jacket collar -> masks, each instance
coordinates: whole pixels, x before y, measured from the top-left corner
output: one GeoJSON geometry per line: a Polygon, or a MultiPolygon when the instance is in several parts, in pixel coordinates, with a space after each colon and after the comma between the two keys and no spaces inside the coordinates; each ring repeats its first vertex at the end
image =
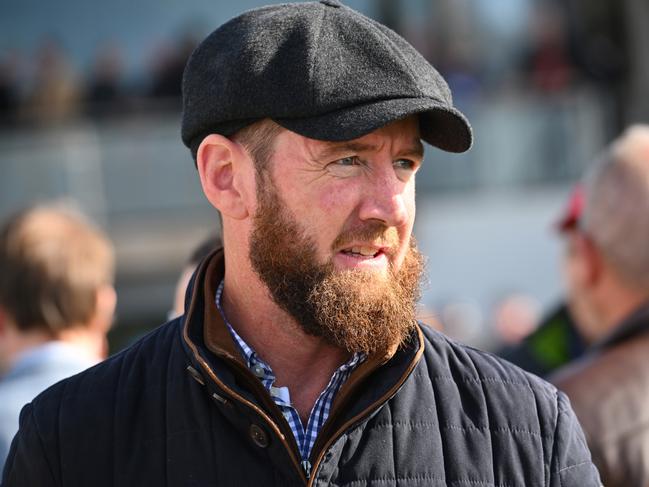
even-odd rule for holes
{"type": "Polygon", "coordinates": [[[614,331],[605,338],[592,347],[596,350],[601,350],[610,348],[635,337],[638,335],[649,331],[649,302],[642,305],[634,311],[615,328],[614,331]]]}

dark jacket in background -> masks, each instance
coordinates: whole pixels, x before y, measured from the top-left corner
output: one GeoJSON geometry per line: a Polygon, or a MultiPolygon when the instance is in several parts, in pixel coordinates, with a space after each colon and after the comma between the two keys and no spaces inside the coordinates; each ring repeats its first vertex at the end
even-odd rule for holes
{"type": "Polygon", "coordinates": [[[581,337],[568,310],[566,303],[561,303],[544,316],[538,328],[516,345],[506,347],[496,351],[497,355],[529,372],[544,378],[559,368],[576,359],[585,352],[587,345],[581,337]]]}
{"type": "Polygon", "coordinates": [[[599,469],[605,487],[649,487],[649,304],[634,312],[610,337],[595,347],[582,359],[558,371],[552,380],[559,388],[567,393],[582,425],[595,462],[599,469]]]}
{"type": "Polygon", "coordinates": [[[564,395],[545,382],[487,354],[455,343],[427,327],[418,327],[407,344],[389,357],[369,359],[356,369],[338,393],[329,418],[318,437],[308,465],[301,465],[295,440],[283,416],[257,378],[246,368],[214,305],[214,292],[224,273],[222,255],[218,253],[200,267],[188,299],[186,318],[172,321],[109,360],[46,391],[23,410],[19,434],[14,441],[3,477],[5,487],[30,486],[239,486],[395,486],[599,487],[598,473],[591,463],[582,432],[564,395]]]}

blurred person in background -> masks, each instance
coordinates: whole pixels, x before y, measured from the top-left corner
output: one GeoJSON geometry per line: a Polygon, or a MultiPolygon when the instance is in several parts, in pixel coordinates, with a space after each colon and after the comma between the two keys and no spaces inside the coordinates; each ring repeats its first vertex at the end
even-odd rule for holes
{"type": "Polygon", "coordinates": [[[195,248],[187,262],[181,271],[175,290],[174,297],[173,307],[169,314],[169,318],[172,319],[182,315],[185,309],[186,292],[192,276],[200,263],[210,254],[223,246],[222,240],[219,235],[213,235],[204,240],[195,248]]]}
{"type": "Polygon", "coordinates": [[[184,68],[187,61],[192,52],[198,43],[191,30],[186,30],[174,43],[168,44],[162,44],[157,47],[151,59],[152,64],[151,69],[151,83],[149,94],[151,97],[166,100],[180,100],[182,95],[182,81],[184,68]]]}
{"type": "MultiPolygon", "coordinates": [[[[582,355],[586,349],[587,345],[571,314],[567,303],[563,300],[541,318],[535,329],[519,343],[503,347],[495,353],[525,370],[545,378],[560,367],[582,355]]],[[[555,227],[557,232],[562,236],[576,229],[583,209],[583,192],[581,186],[577,185],[571,192],[568,203],[555,227]]]]}
{"type": "Polygon", "coordinates": [[[517,365],[525,370],[541,377],[546,377],[560,367],[582,355],[586,346],[577,328],[565,302],[561,302],[540,318],[537,328],[517,344],[512,346],[505,346],[494,352],[499,356],[517,365]]]}
{"type": "Polygon", "coordinates": [[[0,128],[5,128],[14,124],[18,106],[19,86],[18,75],[21,59],[17,51],[6,51],[0,51],[0,128]]]}
{"type": "Polygon", "coordinates": [[[578,75],[574,56],[569,45],[569,37],[563,5],[559,3],[545,1],[536,3],[534,7],[535,11],[530,17],[529,33],[530,39],[522,61],[524,71],[528,78],[527,85],[541,93],[549,94],[567,92],[574,84],[578,75]]]}
{"type": "Polygon", "coordinates": [[[556,372],[552,378],[556,386],[567,393],[582,424],[595,462],[600,470],[603,482],[608,487],[649,487],[649,129],[649,125],[638,125],[630,128],[613,144],[586,176],[583,183],[583,208],[577,224],[565,227],[566,248],[564,270],[570,309],[581,334],[590,347],[583,357],[556,372]]]}
{"type": "Polygon", "coordinates": [[[112,246],[103,234],[80,215],[68,209],[54,207],[38,206],[18,213],[8,219],[0,229],[0,467],[4,464],[11,440],[18,429],[18,422],[20,409],[44,389],[64,378],[77,373],[105,358],[107,351],[106,335],[111,325],[117,297],[113,287],[114,258],[112,246]]]}
{"type": "Polygon", "coordinates": [[[123,84],[124,73],[123,60],[123,55],[118,45],[114,41],[100,45],[95,55],[92,69],[89,78],[86,83],[84,100],[87,113],[92,116],[99,117],[120,115],[124,112],[126,99],[123,84]]]}
{"type": "Polygon", "coordinates": [[[36,56],[36,63],[33,83],[21,108],[21,117],[27,122],[37,124],[57,124],[68,120],[79,113],[82,92],[80,81],[65,50],[59,41],[53,38],[47,38],[42,41],[36,56]]]}
{"type": "Polygon", "coordinates": [[[194,276],[183,316],[157,329],[130,348],[94,368],[54,386],[25,407],[4,474],[5,487],[65,485],[402,485],[443,484],[600,486],[583,435],[565,396],[550,385],[490,355],[459,344],[415,320],[423,260],[412,235],[415,217],[415,176],[423,161],[423,141],[448,152],[465,152],[473,143],[470,123],[454,106],[446,81],[412,46],[394,32],[334,0],[275,5],[252,10],[230,20],[207,37],[192,54],[183,74],[183,141],[193,154],[205,196],[223,217],[223,247],[201,263],[194,276]]]}
{"type": "Polygon", "coordinates": [[[499,300],[494,307],[493,314],[493,326],[498,338],[503,345],[512,346],[519,344],[537,328],[539,321],[539,303],[531,296],[520,293],[512,293],[499,300]]]}

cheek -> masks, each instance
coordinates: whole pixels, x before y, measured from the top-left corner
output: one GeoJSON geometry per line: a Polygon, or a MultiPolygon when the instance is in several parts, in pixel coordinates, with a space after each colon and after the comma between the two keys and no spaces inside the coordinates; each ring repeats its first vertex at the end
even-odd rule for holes
{"type": "Polygon", "coordinates": [[[567,298],[570,304],[572,312],[581,315],[580,309],[586,289],[586,285],[584,275],[584,262],[575,254],[564,257],[563,274],[567,298]]]}
{"type": "Polygon", "coordinates": [[[325,214],[333,214],[336,210],[339,205],[337,204],[337,200],[336,196],[332,193],[325,193],[319,197],[319,209],[325,214]]]}
{"type": "Polygon", "coordinates": [[[407,224],[398,229],[397,229],[400,241],[400,246],[399,253],[395,261],[396,268],[400,269],[410,249],[415,216],[415,212],[414,201],[412,207],[408,209],[409,213],[409,218],[407,224]]]}
{"type": "Polygon", "coordinates": [[[412,232],[414,226],[416,211],[416,205],[414,189],[414,185],[412,185],[404,192],[403,197],[404,204],[405,210],[407,214],[407,220],[402,231],[404,233],[404,237],[408,237],[405,242],[408,243],[409,237],[412,232]]]}
{"type": "Polygon", "coordinates": [[[296,220],[319,247],[326,248],[335,240],[353,212],[353,198],[349,191],[341,188],[329,187],[316,190],[297,185],[292,185],[285,188],[283,199],[296,220]]]}
{"type": "Polygon", "coordinates": [[[343,184],[333,184],[318,190],[316,197],[311,200],[310,216],[312,219],[313,226],[320,229],[320,237],[334,239],[345,229],[350,225],[356,222],[355,217],[359,201],[357,196],[359,192],[353,185],[343,184]]]}
{"type": "Polygon", "coordinates": [[[353,204],[355,191],[348,187],[341,187],[337,185],[334,185],[320,191],[318,199],[320,210],[327,215],[333,215],[345,208],[349,213],[354,206],[353,204]]]}
{"type": "Polygon", "coordinates": [[[415,218],[416,212],[416,204],[414,194],[414,190],[413,193],[406,201],[406,206],[409,218],[409,222],[408,224],[411,232],[414,225],[415,218]]]}
{"type": "Polygon", "coordinates": [[[413,177],[405,186],[401,196],[403,203],[405,209],[408,214],[410,227],[413,225],[416,211],[415,184],[415,181],[413,177]]]}
{"type": "Polygon", "coordinates": [[[560,269],[559,269],[564,287],[567,289],[569,285],[569,281],[571,273],[570,267],[571,263],[569,255],[567,254],[567,250],[564,249],[563,253],[560,260],[560,269]]]}

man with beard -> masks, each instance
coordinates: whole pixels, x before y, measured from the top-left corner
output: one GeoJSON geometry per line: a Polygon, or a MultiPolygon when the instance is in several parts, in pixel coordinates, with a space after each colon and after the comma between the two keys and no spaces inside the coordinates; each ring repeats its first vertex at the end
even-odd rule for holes
{"type": "Polygon", "coordinates": [[[471,145],[471,130],[464,116],[453,107],[447,85],[431,65],[397,34],[333,0],[266,7],[245,13],[218,28],[192,54],[184,74],[183,140],[194,156],[205,196],[222,214],[224,247],[201,262],[187,291],[185,314],[100,366],[51,389],[25,408],[4,476],[7,486],[22,485],[432,485],[599,486],[580,428],[565,398],[549,385],[493,357],[455,343],[414,321],[422,263],[412,235],[415,213],[415,174],[423,159],[422,140],[446,151],[463,152],[471,145]]]}

